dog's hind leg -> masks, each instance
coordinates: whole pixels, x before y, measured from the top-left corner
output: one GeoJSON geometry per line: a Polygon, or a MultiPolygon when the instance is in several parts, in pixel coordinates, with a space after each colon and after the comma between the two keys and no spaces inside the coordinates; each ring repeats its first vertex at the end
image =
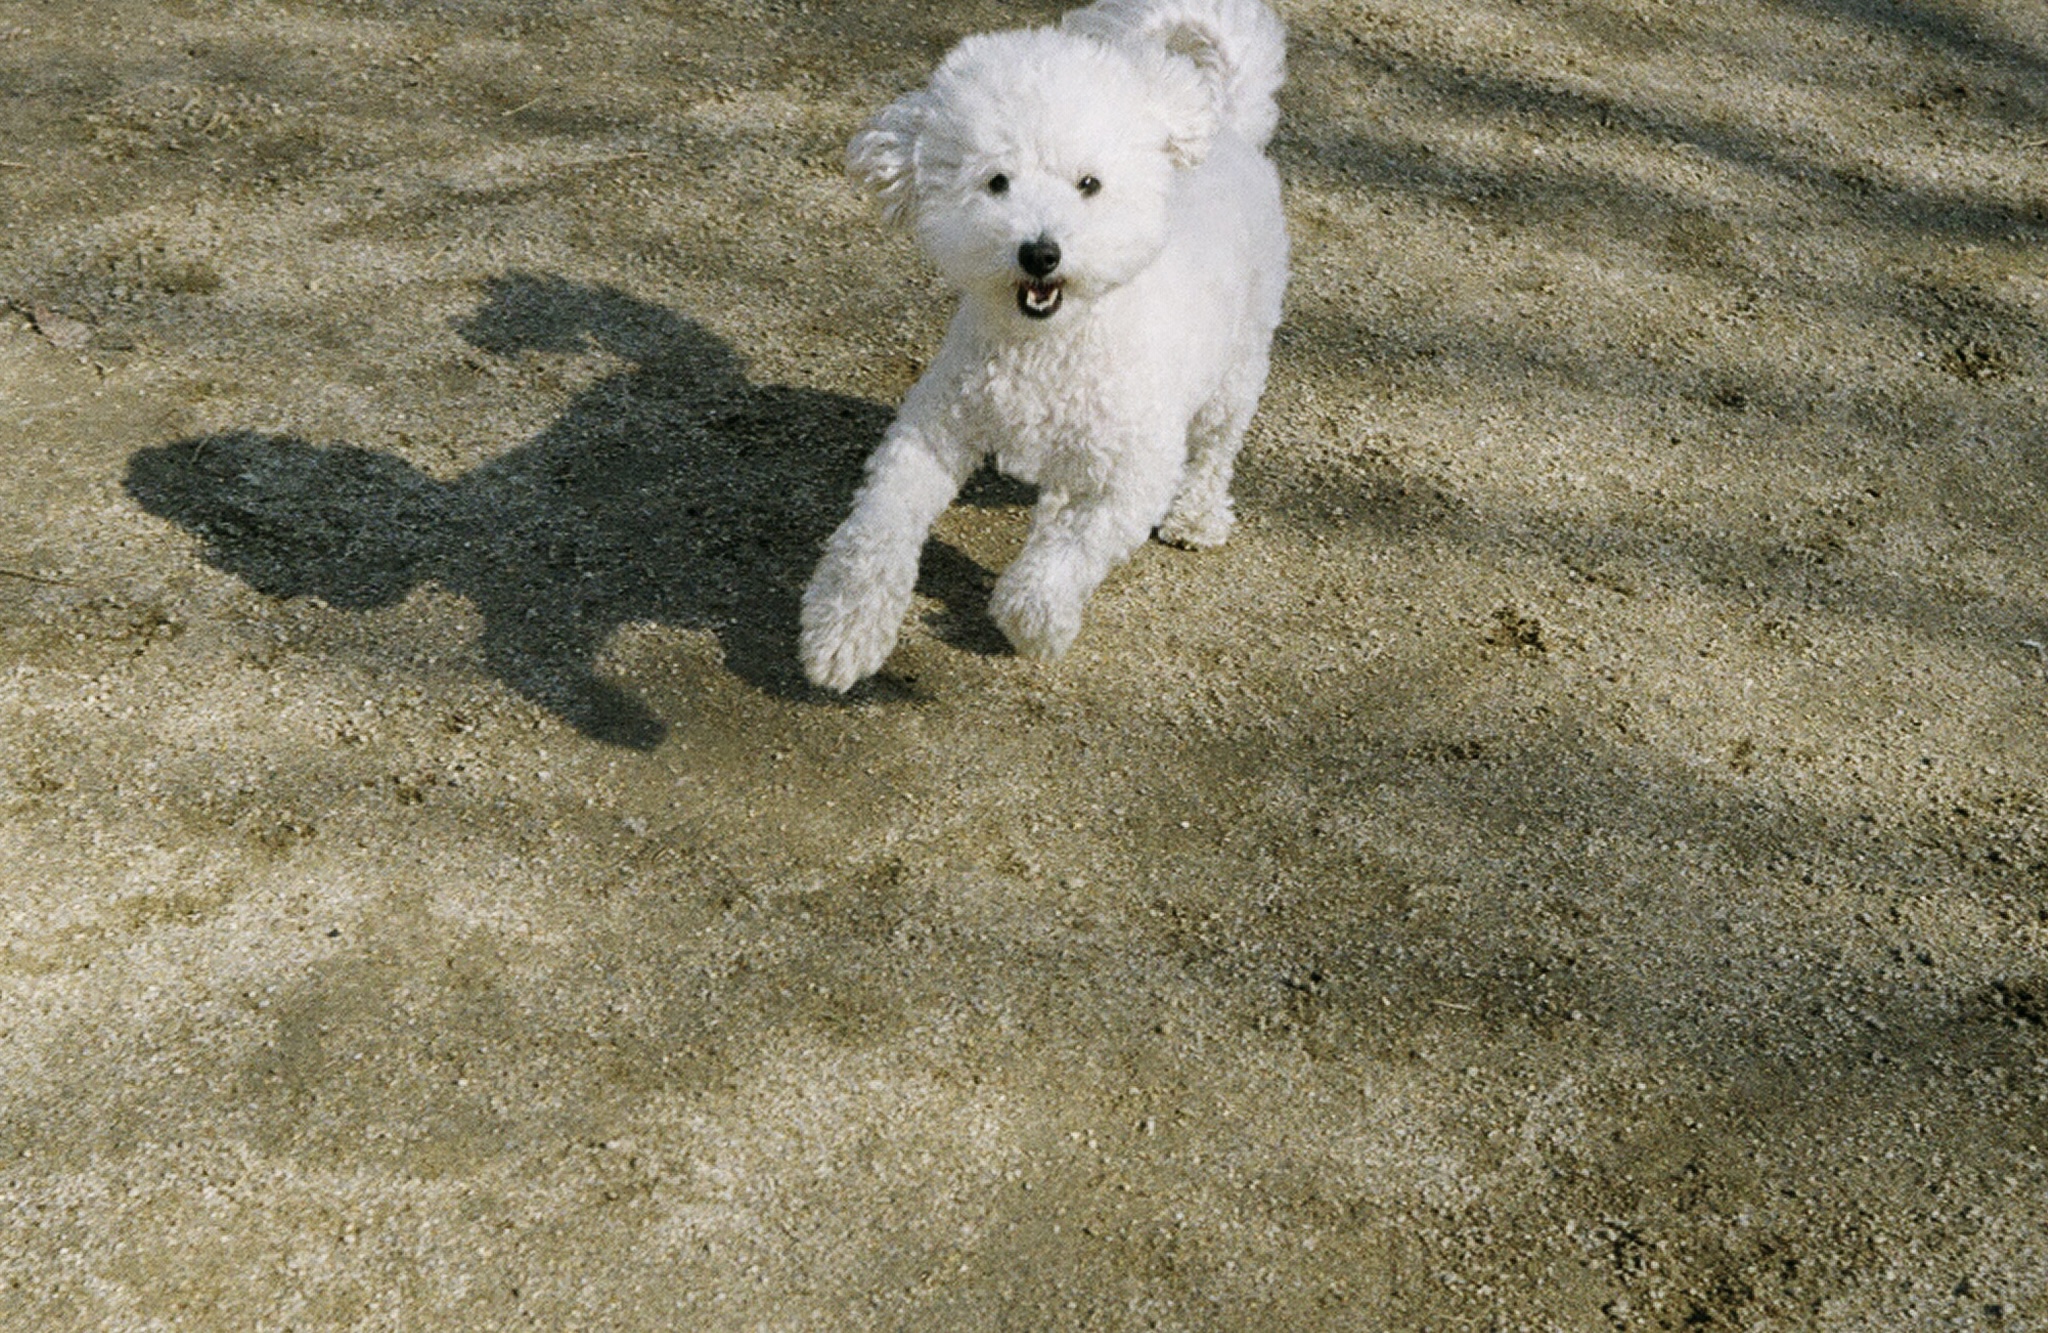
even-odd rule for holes
{"type": "Polygon", "coordinates": [[[1267,377],[1268,358],[1261,354],[1233,368],[1222,387],[1196,415],[1188,431],[1189,456],[1177,494],[1157,532],[1162,542],[1198,549],[1222,545],[1229,537],[1235,524],[1231,493],[1235,459],[1267,377]]]}

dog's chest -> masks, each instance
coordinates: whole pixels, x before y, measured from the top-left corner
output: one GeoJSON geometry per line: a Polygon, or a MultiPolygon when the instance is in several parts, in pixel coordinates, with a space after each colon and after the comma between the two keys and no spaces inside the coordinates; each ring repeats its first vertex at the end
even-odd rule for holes
{"type": "Polygon", "coordinates": [[[1102,362],[1090,356],[1086,338],[1041,339],[1001,350],[989,358],[966,392],[985,447],[1002,472],[1027,482],[1080,488],[1103,472],[1103,450],[1112,446],[1114,432],[1105,430],[1121,396],[1103,371],[1102,362]]]}

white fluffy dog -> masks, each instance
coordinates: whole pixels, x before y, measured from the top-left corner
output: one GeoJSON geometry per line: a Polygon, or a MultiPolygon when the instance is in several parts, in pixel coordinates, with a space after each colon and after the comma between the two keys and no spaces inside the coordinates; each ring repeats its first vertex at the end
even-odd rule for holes
{"type": "Polygon", "coordinates": [[[1229,490],[1235,456],[1263,388],[1286,280],[1288,251],[1276,171],[1261,152],[1275,126],[1284,58],[1282,25],[1258,0],[1102,0],[1052,27],[973,36],[956,46],[925,87],[891,104],[849,145],[849,171],[879,198],[886,222],[907,226],[962,298],[935,362],[911,390],[873,457],[849,516],[832,536],[803,599],[800,656],[812,682],[841,692],[878,670],[896,644],[929,528],[983,459],[1040,490],[1028,540],[992,592],[990,613],[1021,656],[1054,659],[1071,645],[1090,594],[1156,527],[1163,540],[1197,548],[1223,543],[1234,524],[1229,490]]]}

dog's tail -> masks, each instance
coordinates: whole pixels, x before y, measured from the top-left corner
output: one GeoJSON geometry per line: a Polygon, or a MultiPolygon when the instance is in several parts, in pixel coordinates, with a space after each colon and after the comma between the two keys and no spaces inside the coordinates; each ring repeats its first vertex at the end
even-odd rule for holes
{"type": "Polygon", "coordinates": [[[1224,124],[1255,146],[1264,147],[1277,125],[1278,111],[1274,98],[1284,79],[1284,30],[1278,18],[1260,0],[1099,0],[1094,4],[1066,15],[1061,27],[1115,43],[1139,42],[1158,46],[1193,60],[1211,87],[1224,124]]]}

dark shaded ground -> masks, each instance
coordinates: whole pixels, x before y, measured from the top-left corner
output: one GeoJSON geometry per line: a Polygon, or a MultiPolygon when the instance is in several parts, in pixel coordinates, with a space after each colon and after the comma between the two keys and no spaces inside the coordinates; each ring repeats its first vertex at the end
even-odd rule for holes
{"type": "Polygon", "coordinates": [[[749,385],[733,352],[700,326],[612,289],[517,273],[488,283],[486,305],[457,332],[490,356],[601,350],[632,365],[587,387],[533,441],[445,484],[384,453],[244,432],[202,436],[137,452],[123,484],[142,507],[203,537],[209,562],[272,598],[311,597],[350,611],[392,606],[428,580],[471,602],[483,618],[481,653],[494,676],[595,740],[644,750],[659,745],[666,728],[640,701],[594,672],[596,654],[621,626],[639,620],[718,632],[726,665],[756,687],[787,694],[804,683],[793,665],[796,597],[815,557],[815,534],[831,504],[850,494],[853,467],[889,419],[885,408],[845,396],[749,385]]]}

